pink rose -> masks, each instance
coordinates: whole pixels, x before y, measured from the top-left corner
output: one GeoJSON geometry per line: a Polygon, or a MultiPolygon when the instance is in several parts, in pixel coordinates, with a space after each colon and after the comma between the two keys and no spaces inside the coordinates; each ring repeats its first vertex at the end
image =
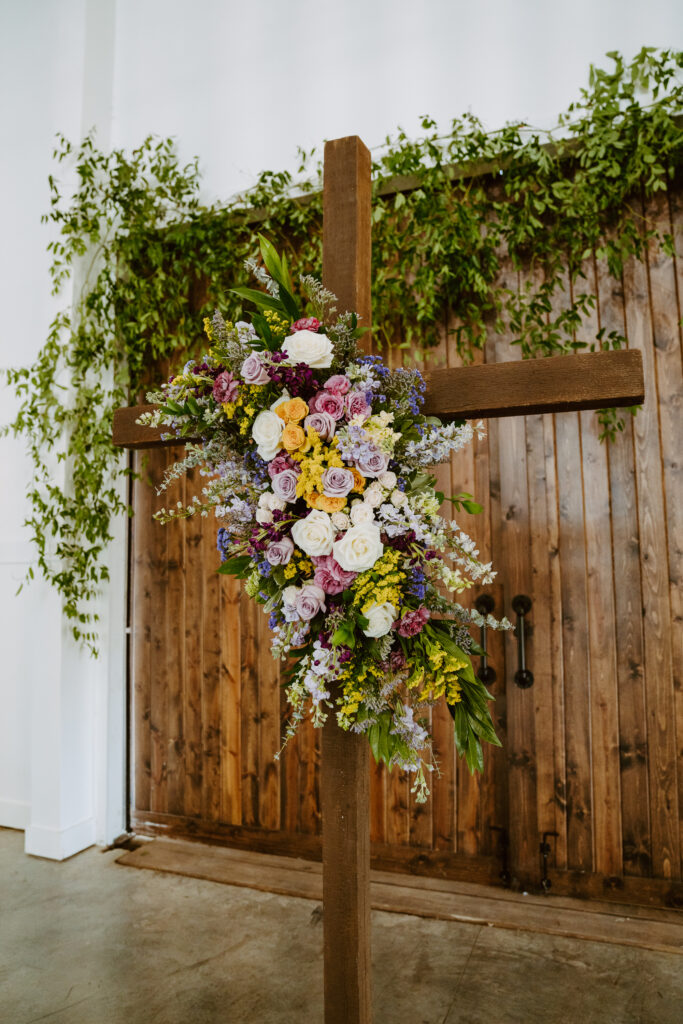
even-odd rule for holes
{"type": "Polygon", "coordinates": [[[344,375],[333,375],[324,383],[324,388],[338,395],[343,396],[349,391],[351,384],[348,378],[344,375]]]}
{"type": "Polygon", "coordinates": [[[426,607],[422,607],[403,616],[398,627],[398,634],[404,637],[411,637],[422,631],[426,623],[430,617],[430,612],[426,607]]]}
{"type": "Polygon", "coordinates": [[[341,396],[329,391],[324,390],[317,393],[310,402],[309,406],[313,411],[328,413],[336,422],[343,417],[345,409],[344,400],[341,396]]]}
{"type": "Polygon", "coordinates": [[[313,557],[311,560],[315,566],[314,581],[327,594],[339,594],[348,588],[356,577],[357,573],[344,570],[332,555],[313,557]]]}
{"type": "Polygon", "coordinates": [[[307,318],[302,318],[293,323],[291,328],[291,332],[294,333],[298,331],[307,330],[314,332],[318,331],[321,325],[319,320],[314,317],[309,317],[307,318]]]}
{"type": "Polygon", "coordinates": [[[289,456],[283,453],[278,453],[268,464],[268,473],[272,481],[278,474],[290,469],[294,471],[297,475],[301,472],[301,468],[298,463],[294,462],[289,456]]]}
{"type": "Polygon", "coordinates": [[[366,399],[365,393],[360,391],[351,391],[345,397],[345,402],[347,414],[349,418],[360,415],[366,418],[370,415],[371,410],[366,399]]]}
{"type": "Polygon", "coordinates": [[[213,398],[217,403],[222,404],[232,402],[236,397],[238,390],[238,384],[231,373],[224,371],[216,377],[213,387],[213,398]]]}

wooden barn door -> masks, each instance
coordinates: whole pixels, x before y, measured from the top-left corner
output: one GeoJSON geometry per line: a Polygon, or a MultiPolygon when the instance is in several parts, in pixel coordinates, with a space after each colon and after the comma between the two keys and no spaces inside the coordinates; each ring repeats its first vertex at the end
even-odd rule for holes
{"type": "MultiPolygon", "coordinates": [[[[487,750],[484,775],[473,778],[454,755],[451,718],[443,705],[433,708],[431,722],[439,768],[428,804],[416,806],[406,776],[372,769],[372,848],[376,865],[501,884],[539,887],[543,876],[542,837],[548,844],[546,880],[554,891],[673,904],[681,902],[679,787],[683,782],[682,596],[683,500],[680,470],[681,320],[682,265],[652,245],[647,263],[630,262],[620,284],[595,259],[586,262],[587,288],[595,287],[598,301],[583,340],[616,331],[644,353],[647,398],[643,409],[611,447],[601,443],[595,414],[579,413],[489,421],[487,436],[438,471],[445,493],[471,492],[485,505],[483,515],[460,517],[485,557],[492,557],[498,576],[492,589],[496,614],[513,617],[512,599],[523,593],[532,600],[527,656],[535,684],[524,691],[513,683],[517,654],[515,636],[490,635],[490,661],[496,672],[494,717],[504,748],[487,750]]],[[[307,726],[276,761],[285,712],[276,664],[270,658],[267,619],[228,578],[216,576],[215,522],[202,518],[163,528],[150,519],[154,508],[188,498],[202,481],[180,482],[159,500],[144,479],[135,485],[131,557],[132,821],[138,832],[201,836],[258,849],[315,857],[320,856],[318,782],[319,737],[307,726]]],[[[643,213],[683,245],[680,195],[662,196],[643,213]]],[[[135,459],[142,474],[157,483],[174,453],[163,449],[135,459]]],[[[509,360],[520,355],[507,336],[492,336],[482,360],[509,360]]],[[[428,368],[457,363],[448,321],[440,348],[429,354],[428,368]]],[[[505,283],[511,290],[525,286],[525,276],[504,266],[505,283]]]]}

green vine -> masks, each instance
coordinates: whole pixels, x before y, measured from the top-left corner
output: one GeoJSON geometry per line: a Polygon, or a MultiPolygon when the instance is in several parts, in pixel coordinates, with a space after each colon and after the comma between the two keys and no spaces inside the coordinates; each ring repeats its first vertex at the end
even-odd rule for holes
{"type": "MultiPolygon", "coordinates": [[[[56,316],[34,365],[5,371],[21,402],[16,418],[2,430],[24,435],[35,467],[28,520],[41,573],[59,590],[75,637],[96,651],[96,616],[90,603],[109,573],[102,560],[114,516],[129,511],[120,483],[131,472],[110,441],[113,409],[135,399],[153,366],[197,345],[203,318],[217,306],[234,321],[241,312],[231,288],[247,280],[242,262],[257,251],[257,234],[264,234],[289,255],[294,272],[321,274],[321,164],[315,152],[303,153],[296,178],[287,172],[263,172],[253,189],[223,205],[202,204],[197,161],[181,168],[171,140],[146,139],[135,151],[101,153],[90,135],[77,147],[59,136],[53,158],[77,183],[69,189],[50,176],[51,206],[44,219],[57,233],[51,244],[53,293],[61,292],[72,277],[79,285],[72,305],[56,316]]],[[[591,67],[589,85],[549,133],[518,124],[488,133],[472,114],[454,120],[446,136],[429,117],[423,120],[424,137],[412,141],[401,131],[378,151],[373,166],[373,330],[379,344],[405,346],[417,358],[441,339],[448,313],[458,351],[467,360],[491,336],[506,330],[527,358],[572,351],[582,347],[621,347],[623,336],[599,332],[591,343],[577,340],[577,330],[596,302],[584,276],[584,263],[595,254],[619,280],[626,257],[641,256],[654,230],[644,223],[637,204],[670,185],[682,163],[683,53],[645,48],[629,63],[613,52],[609,71],[591,67]],[[504,267],[524,272],[520,289],[504,285],[504,267]]],[[[611,438],[624,425],[614,410],[600,412],[603,435],[611,438]]],[[[659,239],[668,253],[674,248],[667,234],[659,239]]]]}

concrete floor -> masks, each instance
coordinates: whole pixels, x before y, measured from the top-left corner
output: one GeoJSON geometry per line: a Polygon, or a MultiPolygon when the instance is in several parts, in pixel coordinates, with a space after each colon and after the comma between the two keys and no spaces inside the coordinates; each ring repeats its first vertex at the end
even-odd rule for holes
{"type": "MultiPolygon", "coordinates": [[[[24,856],[22,833],[0,829],[0,1022],[6,1024],[216,1024],[305,1024],[322,1022],[322,931],[319,908],[311,902],[183,877],[116,866],[117,851],[90,850],[62,864],[24,856]]],[[[675,955],[597,943],[377,912],[373,914],[373,968],[374,1024],[598,1024],[678,1024],[683,1018],[683,960],[675,955]]]]}

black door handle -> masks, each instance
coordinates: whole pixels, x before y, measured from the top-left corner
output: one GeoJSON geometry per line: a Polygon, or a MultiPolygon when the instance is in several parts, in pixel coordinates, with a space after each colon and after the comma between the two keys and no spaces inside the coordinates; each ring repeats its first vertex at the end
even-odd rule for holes
{"type": "Polygon", "coordinates": [[[532,605],[531,599],[525,595],[521,594],[515,596],[512,601],[512,607],[518,618],[515,631],[518,645],[518,666],[513,680],[517,686],[524,689],[531,687],[534,681],[533,673],[526,666],[525,635],[525,617],[531,609],[532,605]]]}

